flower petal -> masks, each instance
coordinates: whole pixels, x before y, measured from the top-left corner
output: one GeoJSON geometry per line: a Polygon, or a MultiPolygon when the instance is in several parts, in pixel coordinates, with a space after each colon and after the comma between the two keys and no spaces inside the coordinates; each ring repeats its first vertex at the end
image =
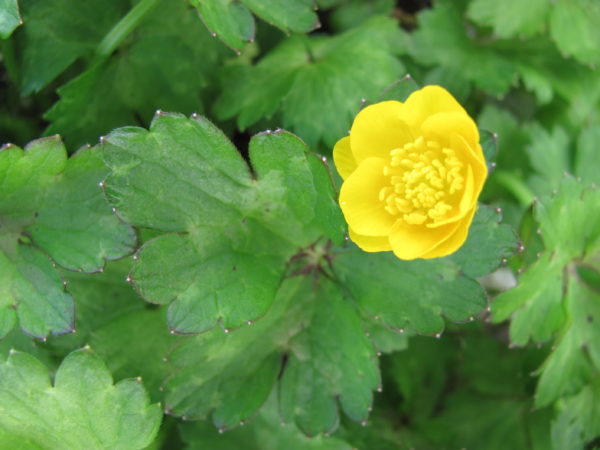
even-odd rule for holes
{"type": "Polygon", "coordinates": [[[461,221],[459,226],[451,236],[431,251],[421,256],[424,258],[433,258],[446,256],[455,252],[464,244],[468,236],[468,231],[475,213],[477,209],[477,205],[475,205],[466,217],[461,221]]]}
{"type": "Polygon", "coordinates": [[[451,148],[454,149],[461,160],[466,160],[470,164],[473,169],[474,174],[475,190],[476,196],[478,196],[482,189],[485,180],[488,174],[488,170],[484,155],[479,142],[473,147],[460,135],[454,133],[451,137],[451,148]]]}
{"type": "Polygon", "coordinates": [[[388,251],[392,249],[389,240],[388,236],[367,236],[361,235],[355,232],[349,227],[349,236],[352,241],[360,248],[364,251],[371,252],[388,251]]]}
{"type": "Polygon", "coordinates": [[[460,112],[466,115],[466,111],[446,89],[436,85],[429,85],[412,93],[407,99],[404,104],[405,106],[404,110],[408,115],[404,119],[410,124],[411,128],[419,128],[427,118],[441,112],[460,112]]]}
{"type": "Polygon", "coordinates": [[[383,236],[388,234],[396,219],[384,209],[385,203],[378,198],[381,189],[389,185],[389,181],[383,174],[383,168],[388,164],[387,160],[380,158],[369,158],[362,161],[357,168],[343,183],[340,192],[340,206],[347,222],[354,231],[364,236],[383,236]]]}
{"type": "Polygon", "coordinates": [[[395,255],[399,258],[405,260],[411,260],[424,257],[451,237],[462,223],[457,222],[450,223],[442,227],[433,228],[429,228],[418,225],[409,225],[399,220],[390,231],[389,240],[395,255]]]}
{"type": "Polygon", "coordinates": [[[405,144],[414,140],[409,128],[402,118],[404,105],[397,101],[385,101],[365,107],[356,117],[353,123],[350,134],[352,152],[358,165],[368,157],[389,158],[391,150],[401,147],[405,144]]]}
{"type": "Polygon", "coordinates": [[[333,159],[337,170],[344,181],[357,168],[357,164],[350,147],[350,137],[348,136],[339,140],[335,145],[333,151],[333,159]]]}
{"type": "Polygon", "coordinates": [[[452,141],[451,137],[456,133],[463,137],[469,145],[475,146],[479,144],[480,139],[479,132],[475,123],[465,112],[441,112],[426,118],[421,127],[421,129],[427,139],[432,139],[437,141],[444,146],[452,146],[452,141]]]}

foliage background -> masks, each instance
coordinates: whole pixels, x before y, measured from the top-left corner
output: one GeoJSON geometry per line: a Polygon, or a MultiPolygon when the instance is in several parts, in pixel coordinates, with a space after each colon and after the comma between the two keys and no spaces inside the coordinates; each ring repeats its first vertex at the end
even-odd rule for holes
{"type": "MultiPolygon", "coordinates": [[[[61,421],[29,392],[45,392],[48,376],[56,374],[56,390],[69,385],[68,369],[96,374],[89,391],[98,393],[97,422],[109,415],[116,404],[134,404],[138,436],[121,436],[106,424],[97,441],[60,441],[69,428],[50,430],[33,426],[23,434],[0,420],[0,443],[6,448],[59,448],[63,445],[121,448],[365,448],[591,449],[600,446],[600,280],[598,250],[600,228],[599,159],[596,148],[600,138],[600,4],[595,0],[518,1],[468,0],[407,1],[309,0],[272,1],[70,0],[0,0],[0,141],[22,147],[41,136],[61,135],[65,148],[53,137],[31,147],[52,148],[54,167],[39,158],[14,175],[3,172],[3,191],[16,190],[18,198],[2,198],[2,251],[18,238],[20,248],[40,248],[52,257],[69,290],[57,289],[59,279],[46,260],[43,295],[52,298],[41,322],[34,313],[15,328],[13,319],[0,320],[3,367],[0,411],[19,410],[9,390],[35,401],[33,415],[20,418],[34,424],[61,421]],[[327,157],[363,104],[398,95],[412,85],[406,74],[418,85],[440,84],[452,92],[485,130],[497,133],[497,156],[481,202],[501,208],[504,221],[518,231],[522,248],[513,256],[510,232],[496,225],[496,213],[483,208],[478,242],[490,245],[486,270],[479,273],[467,265],[484,250],[472,248],[434,266],[405,265],[375,281],[363,277],[364,291],[353,276],[368,260],[340,255],[337,278],[352,293],[384,290],[382,298],[365,300],[364,309],[384,307],[402,283],[415,287],[403,294],[416,298],[435,285],[425,274],[471,273],[475,278],[493,270],[504,257],[503,269],[480,280],[492,302],[471,305],[472,311],[448,321],[438,340],[440,312],[452,319],[453,296],[443,294],[436,312],[419,326],[412,319],[403,334],[391,334],[370,315],[355,317],[332,283],[323,280],[316,290],[307,277],[292,278],[269,314],[251,326],[225,334],[218,328],[191,338],[169,334],[167,326],[181,333],[205,331],[210,325],[186,324],[185,317],[198,317],[182,306],[167,306],[159,285],[138,283],[136,292],[126,280],[170,274],[184,245],[171,239],[168,247],[105,263],[132,253],[135,244],[132,230],[99,204],[83,212],[73,192],[100,193],[96,186],[113,170],[105,195],[135,229],[138,244],[185,229],[198,239],[211,231],[168,223],[124,193],[129,167],[112,148],[131,137],[129,129],[109,135],[101,164],[98,152],[75,152],[122,126],[150,127],[156,140],[186,133],[188,123],[155,110],[204,115],[218,126],[265,177],[264,185],[239,198],[268,198],[274,204],[290,205],[307,186],[298,186],[277,197],[290,183],[266,175],[284,162],[269,159],[278,147],[299,163],[285,169],[291,178],[310,177],[314,192],[328,192],[327,181],[293,136],[280,132],[250,139],[256,132],[284,128],[298,135],[314,153],[327,157]],[[349,406],[328,415],[330,395],[339,396],[339,391],[367,396],[369,420],[349,406]],[[84,247],[92,241],[106,242],[91,260],[73,256],[76,235],[84,247]],[[327,310],[316,309],[314,319],[298,319],[304,301],[311,305],[311,296],[329,299],[327,310]],[[68,304],[74,298],[78,323],[70,323],[68,314],[51,316],[49,305],[68,304]],[[269,363],[286,357],[286,373],[275,390],[269,363]],[[289,344],[285,333],[305,320],[311,331],[289,344]],[[314,381],[322,368],[329,378],[342,369],[336,386],[323,387],[314,381]],[[75,234],[85,220],[101,224],[91,237],[75,234]],[[136,384],[111,385],[114,380],[142,376],[145,391],[136,384]],[[357,366],[365,369],[368,380],[351,378],[349,371],[357,366]],[[325,350],[302,359],[308,341],[325,350]],[[367,327],[370,341],[352,332],[353,325],[367,327]],[[36,221],[19,205],[36,202],[36,221]],[[363,348],[363,358],[345,368],[346,359],[363,348]],[[328,325],[328,317],[346,318],[340,330],[328,325]],[[166,409],[162,425],[149,401],[166,409]],[[50,232],[58,222],[67,232],[62,238],[50,232]],[[18,372],[32,381],[10,385],[18,372]],[[211,381],[189,385],[200,372],[211,381]],[[129,403],[118,397],[125,391],[139,400],[129,403]],[[35,179],[25,192],[18,179],[35,179]],[[78,156],[65,163],[65,149],[78,156]],[[304,393],[303,385],[326,396],[304,393]]],[[[279,279],[291,254],[324,232],[339,245],[341,232],[330,204],[328,223],[316,222],[294,209],[302,229],[267,255],[272,262],[248,289],[262,299],[265,279],[279,279]]],[[[0,306],[8,311],[17,266],[3,256],[0,306]]],[[[298,226],[261,215],[248,235],[273,240],[268,224],[298,226]]],[[[86,403],[75,388],[62,396],[61,405],[86,403]]],[[[206,123],[203,131],[227,153],[228,144],[206,123]]],[[[247,213],[242,199],[218,217],[247,213]]],[[[23,250],[27,265],[41,261],[34,250],[23,250]]],[[[374,257],[372,271],[396,263],[374,257]]],[[[167,191],[167,200],[182,206],[179,191],[167,191]]],[[[253,304],[252,320],[270,307],[253,304]]],[[[323,256],[309,252],[301,269],[323,256]]],[[[176,152],[172,159],[193,164],[193,158],[176,152]]],[[[178,284],[174,276],[155,283],[178,284]]],[[[213,252],[231,251],[226,244],[213,252]]]]}

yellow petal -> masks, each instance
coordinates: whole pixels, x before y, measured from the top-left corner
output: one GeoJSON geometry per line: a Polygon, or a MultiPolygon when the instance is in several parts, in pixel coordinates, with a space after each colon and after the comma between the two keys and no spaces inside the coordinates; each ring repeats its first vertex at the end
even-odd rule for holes
{"type": "Polygon", "coordinates": [[[360,248],[364,251],[371,252],[388,251],[392,249],[389,241],[388,236],[367,236],[361,235],[355,232],[349,227],[349,236],[352,241],[360,248]]]}
{"type": "Polygon", "coordinates": [[[333,158],[337,171],[344,180],[358,167],[350,147],[350,137],[348,136],[339,140],[334,147],[333,152],[333,158]]]}
{"type": "Polygon", "coordinates": [[[405,144],[414,140],[408,126],[401,118],[404,106],[400,101],[385,101],[365,107],[356,117],[353,123],[350,134],[352,152],[358,165],[367,158],[374,157],[387,159],[391,150],[401,147],[405,144]]]}
{"type": "Polygon", "coordinates": [[[377,158],[368,158],[360,163],[357,168],[343,183],[340,192],[340,206],[347,222],[354,231],[364,236],[383,236],[388,234],[396,219],[384,210],[384,201],[379,199],[379,194],[382,188],[389,185],[389,181],[383,174],[383,168],[389,163],[385,159],[377,158]]]}
{"type": "Polygon", "coordinates": [[[451,137],[451,147],[456,153],[458,158],[462,161],[466,161],[473,168],[475,188],[475,195],[479,196],[488,173],[487,165],[479,142],[473,147],[461,136],[457,134],[453,134],[451,137]]]}
{"type": "Polygon", "coordinates": [[[480,139],[479,132],[475,123],[465,112],[444,112],[437,113],[425,119],[421,127],[421,129],[427,139],[435,140],[445,146],[451,146],[451,138],[455,132],[463,137],[470,145],[474,146],[479,144],[480,139]]]}
{"type": "Polygon", "coordinates": [[[430,85],[414,92],[409,96],[404,104],[407,117],[402,117],[410,123],[411,128],[419,128],[427,118],[441,112],[458,112],[467,114],[464,109],[447,90],[439,86],[434,85],[430,85]]]}
{"type": "Polygon", "coordinates": [[[466,217],[461,221],[459,226],[449,238],[436,247],[431,251],[423,255],[422,258],[433,258],[446,256],[455,252],[465,243],[468,235],[468,231],[477,208],[476,204],[466,217]]]}
{"type": "Polygon", "coordinates": [[[423,258],[426,254],[431,253],[434,249],[442,244],[453,235],[460,225],[460,222],[453,222],[442,227],[432,228],[408,225],[399,220],[390,231],[389,240],[395,255],[399,258],[405,260],[412,260],[418,258],[423,258]]]}

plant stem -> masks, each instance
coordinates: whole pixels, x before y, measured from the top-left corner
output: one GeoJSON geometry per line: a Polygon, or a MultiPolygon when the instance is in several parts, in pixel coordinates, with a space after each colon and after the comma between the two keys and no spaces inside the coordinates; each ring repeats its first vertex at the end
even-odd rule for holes
{"type": "Polygon", "coordinates": [[[157,6],[160,0],[141,0],[106,34],[96,49],[96,55],[102,60],[111,55],[119,46],[122,42],[141,22],[152,9],[157,6]]]}
{"type": "Polygon", "coordinates": [[[519,177],[512,173],[507,171],[497,171],[494,175],[495,180],[502,186],[508,190],[522,205],[528,207],[536,197],[530,189],[519,177]]]}

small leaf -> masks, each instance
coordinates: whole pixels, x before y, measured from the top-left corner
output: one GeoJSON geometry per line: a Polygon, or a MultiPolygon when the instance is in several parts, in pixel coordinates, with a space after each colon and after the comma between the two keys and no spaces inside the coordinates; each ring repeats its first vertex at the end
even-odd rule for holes
{"type": "Polygon", "coordinates": [[[26,440],[40,448],[67,449],[85,448],[142,449],[152,441],[160,425],[162,413],[158,404],[149,405],[147,394],[140,383],[132,379],[122,381],[114,385],[112,378],[101,359],[85,349],[70,353],[58,368],[52,384],[46,367],[35,358],[25,353],[12,352],[6,361],[0,362],[0,435],[14,436],[16,440],[26,440]]]}
{"type": "Polygon", "coordinates": [[[254,41],[255,25],[254,20],[250,12],[244,4],[239,1],[223,0],[193,0],[192,5],[197,8],[208,29],[213,33],[213,36],[218,36],[225,44],[238,51],[242,49],[245,43],[254,41]]]}
{"type": "Polygon", "coordinates": [[[598,64],[600,60],[600,37],[597,30],[600,25],[600,6],[595,0],[558,0],[553,7],[550,19],[550,34],[561,52],[566,56],[572,56],[579,61],[585,64],[598,64]]]}
{"type": "Polygon", "coordinates": [[[19,13],[19,9],[17,0],[0,0],[0,38],[4,39],[8,38],[17,27],[23,23],[19,13]]]}

